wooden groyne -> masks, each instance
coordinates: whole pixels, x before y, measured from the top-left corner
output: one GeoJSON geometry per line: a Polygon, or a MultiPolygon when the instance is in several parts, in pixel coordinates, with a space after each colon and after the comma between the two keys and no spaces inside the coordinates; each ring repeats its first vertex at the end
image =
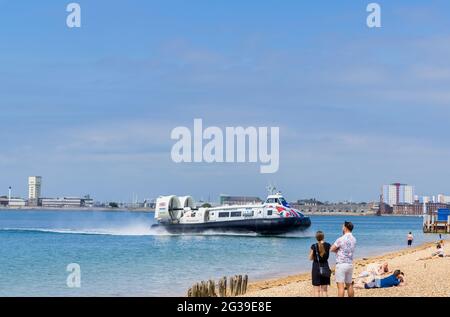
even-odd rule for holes
{"type": "Polygon", "coordinates": [[[210,280],[206,281],[202,281],[193,285],[187,292],[187,297],[232,297],[236,296],[243,295],[247,292],[248,280],[248,275],[238,275],[228,278],[224,277],[217,282],[210,280]]]}

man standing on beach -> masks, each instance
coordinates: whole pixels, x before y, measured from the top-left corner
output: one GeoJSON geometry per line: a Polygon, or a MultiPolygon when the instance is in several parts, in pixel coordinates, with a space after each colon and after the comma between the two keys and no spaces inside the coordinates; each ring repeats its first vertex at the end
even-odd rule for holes
{"type": "Polygon", "coordinates": [[[343,236],[337,239],[329,251],[336,253],[336,262],[335,277],[338,289],[338,297],[345,297],[345,287],[347,288],[347,292],[349,297],[354,297],[354,292],[352,276],[353,276],[353,257],[356,245],[356,240],[352,234],[353,229],[354,225],[350,222],[345,222],[343,226],[343,236]]]}

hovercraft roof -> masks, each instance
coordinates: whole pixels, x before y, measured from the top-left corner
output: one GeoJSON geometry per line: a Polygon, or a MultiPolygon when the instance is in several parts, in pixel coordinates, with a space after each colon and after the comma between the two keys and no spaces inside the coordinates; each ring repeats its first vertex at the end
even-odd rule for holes
{"type": "Polygon", "coordinates": [[[284,198],[282,194],[281,193],[278,193],[269,195],[268,196],[267,198],[269,199],[270,198],[284,198]]]}

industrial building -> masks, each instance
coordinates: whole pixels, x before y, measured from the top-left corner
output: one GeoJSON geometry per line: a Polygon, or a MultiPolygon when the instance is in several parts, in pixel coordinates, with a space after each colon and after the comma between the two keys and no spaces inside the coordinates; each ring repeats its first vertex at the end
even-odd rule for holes
{"type": "Polygon", "coordinates": [[[43,208],[71,208],[92,207],[93,205],[93,200],[88,196],[83,198],[75,197],[53,198],[46,198],[40,199],[40,203],[43,208]]]}
{"type": "Polygon", "coordinates": [[[8,207],[13,208],[21,208],[26,206],[26,200],[19,198],[11,198],[8,203],[8,207]]]}
{"type": "Polygon", "coordinates": [[[442,203],[429,201],[427,202],[422,202],[416,201],[412,204],[399,204],[393,206],[393,214],[398,215],[418,215],[418,216],[426,214],[430,215],[436,212],[440,209],[446,209],[450,208],[450,204],[446,204],[442,203]]]}
{"type": "Polygon", "coordinates": [[[337,203],[331,203],[309,204],[299,203],[294,202],[289,204],[293,208],[298,209],[300,212],[308,214],[309,213],[321,213],[325,214],[330,213],[342,213],[365,214],[377,214],[379,210],[379,206],[374,203],[353,203],[349,202],[337,203]]]}
{"type": "Polygon", "coordinates": [[[1,207],[5,207],[8,206],[9,200],[8,198],[4,197],[0,197],[0,205],[1,207]]]}

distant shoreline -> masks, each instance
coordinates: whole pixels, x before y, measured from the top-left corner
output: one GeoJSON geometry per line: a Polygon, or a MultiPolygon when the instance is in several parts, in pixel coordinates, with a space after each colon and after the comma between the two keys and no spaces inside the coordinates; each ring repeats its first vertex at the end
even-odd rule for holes
{"type": "Polygon", "coordinates": [[[88,212],[89,211],[113,212],[145,212],[149,213],[154,212],[154,209],[141,208],[137,209],[112,208],[100,207],[73,208],[67,208],[35,207],[20,207],[14,208],[4,207],[0,207],[0,211],[44,211],[61,212],[84,211],[88,212]]]}
{"type": "Polygon", "coordinates": [[[374,213],[359,213],[331,212],[327,212],[325,213],[303,213],[304,215],[309,216],[342,216],[363,217],[371,216],[382,217],[422,217],[422,215],[414,215],[394,214],[388,214],[378,215],[374,213]]]}
{"type": "MultiPolygon", "coordinates": [[[[74,208],[67,208],[35,207],[16,207],[12,208],[6,207],[0,207],[0,211],[50,211],[59,212],[82,211],[90,211],[113,212],[139,212],[152,213],[156,211],[154,209],[146,208],[131,209],[117,208],[98,207],[74,208]]],[[[305,212],[304,215],[307,216],[343,216],[357,217],[378,216],[377,214],[373,213],[334,212],[305,212]]],[[[422,215],[386,214],[381,215],[381,217],[422,217],[422,215]]]]}
{"type": "Polygon", "coordinates": [[[358,217],[373,216],[377,216],[377,214],[373,213],[362,213],[344,212],[304,212],[303,214],[306,216],[345,216],[358,217]]]}

